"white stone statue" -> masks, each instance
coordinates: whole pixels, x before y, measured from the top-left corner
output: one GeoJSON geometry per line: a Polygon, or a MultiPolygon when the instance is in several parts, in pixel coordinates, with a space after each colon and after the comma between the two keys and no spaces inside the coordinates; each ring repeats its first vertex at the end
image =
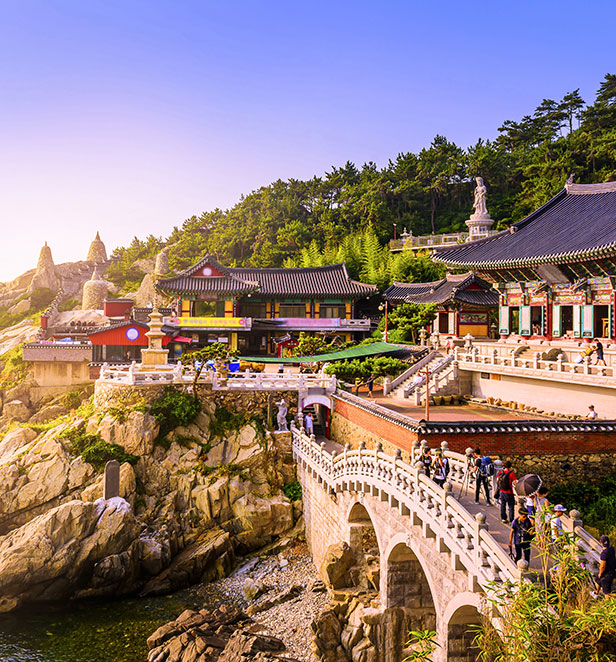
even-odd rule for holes
{"type": "Polygon", "coordinates": [[[475,211],[471,217],[472,219],[477,218],[489,218],[490,216],[487,209],[486,202],[486,197],[487,189],[484,184],[482,177],[475,177],[477,185],[474,191],[474,209],[475,211]]]}
{"type": "Polygon", "coordinates": [[[278,430],[280,432],[287,432],[288,430],[287,416],[288,410],[286,403],[284,399],[279,402],[274,403],[278,406],[277,418],[278,430]]]}

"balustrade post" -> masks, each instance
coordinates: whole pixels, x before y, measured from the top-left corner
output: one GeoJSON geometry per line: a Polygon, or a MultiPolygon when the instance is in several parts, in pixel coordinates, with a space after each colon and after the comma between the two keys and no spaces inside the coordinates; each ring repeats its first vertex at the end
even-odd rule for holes
{"type": "Polygon", "coordinates": [[[536,352],[534,355],[534,367],[535,369],[539,369],[540,354],[542,354],[540,352],[536,352]]]}
{"type": "Polygon", "coordinates": [[[397,448],[394,455],[394,460],[393,462],[394,466],[393,485],[398,488],[398,477],[399,465],[402,461],[402,454],[401,449],[397,448]]]}
{"type": "Polygon", "coordinates": [[[587,356],[584,360],[584,374],[589,375],[587,374],[591,374],[591,356],[587,356]]]}
{"type": "Polygon", "coordinates": [[[420,444],[419,440],[415,440],[412,444],[410,458],[410,463],[413,464],[417,457],[419,453],[420,444]]]}
{"type": "Polygon", "coordinates": [[[559,354],[557,357],[556,361],[557,365],[557,369],[560,373],[564,370],[563,359],[563,354],[559,354]]]}
{"type": "Polygon", "coordinates": [[[481,530],[487,530],[488,526],[486,522],[486,518],[485,514],[480,512],[475,515],[474,540],[474,555],[478,563],[480,562],[481,558],[481,554],[480,550],[481,544],[481,530]]]}
{"type": "Polygon", "coordinates": [[[448,507],[448,501],[452,496],[453,487],[451,483],[447,481],[443,486],[441,514],[441,525],[443,529],[450,528],[448,525],[449,524],[447,511],[448,507]]]}
{"type": "Polygon", "coordinates": [[[494,496],[496,493],[498,488],[497,479],[499,473],[503,468],[503,461],[499,459],[493,460],[494,470],[494,474],[492,477],[492,495],[494,496]]]}

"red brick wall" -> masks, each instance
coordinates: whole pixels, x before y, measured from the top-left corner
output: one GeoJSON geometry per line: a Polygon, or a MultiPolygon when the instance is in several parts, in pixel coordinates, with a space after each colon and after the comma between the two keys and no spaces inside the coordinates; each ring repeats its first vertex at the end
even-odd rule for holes
{"type": "MultiPolygon", "coordinates": [[[[612,453],[616,452],[616,433],[608,432],[555,432],[544,431],[540,432],[432,434],[425,437],[431,447],[436,447],[443,441],[447,441],[451,450],[462,453],[469,446],[480,446],[483,453],[490,455],[566,455],[612,453]]],[[[417,433],[406,429],[393,422],[382,419],[348,402],[335,398],[335,414],[343,417],[357,426],[408,452],[413,442],[418,439],[417,433]]]]}

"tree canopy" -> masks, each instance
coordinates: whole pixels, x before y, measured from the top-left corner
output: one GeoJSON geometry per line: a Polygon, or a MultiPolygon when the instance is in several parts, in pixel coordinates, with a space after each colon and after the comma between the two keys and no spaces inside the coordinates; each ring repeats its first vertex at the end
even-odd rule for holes
{"type": "Polygon", "coordinates": [[[170,270],[178,272],[208,252],[228,266],[300,266],[346,261],[352,277],[384,287],[394,280],[431,280],[442,275],[426,256],[417,258],[407,253],[392,255],[386,246],[396,226],[399,234],[405,227],[414,234],[463,231],[472,208],[473,177],[482,176],[488,188],[488,208],[502,229],[540,206],[561,189],[570,174],[575,173],[575,182],[592,183],[616,179],[616,74],[607,74],[600,85],[593,102],[586,104],[577,88],[564,94],[561,100],[543,99],[534,111],[519,119],[504,121],[495,140],[478,139],[475,144],[463,149],[440,134],[418,154],[402,152],[381,169],[370,161],[359,167],[350,162],[309,180],[278,180],[244,196],[228,210],[214,209],[188,219],[165,240],[151,236],[144,240],[134,239],[130,246],[116,249],[112,254],[117,266],[112,267],[114,283],[132,285],[135,276],[130,267],[136,260],[153,257],[164,244],[170,246],[170,270]]]}

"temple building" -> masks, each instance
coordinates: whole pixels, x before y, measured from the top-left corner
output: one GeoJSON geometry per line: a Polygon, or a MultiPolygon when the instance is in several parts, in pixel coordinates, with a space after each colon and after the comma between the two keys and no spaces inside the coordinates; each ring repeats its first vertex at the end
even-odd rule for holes
{"type": "Polygon", "coordinates": [[[519,336],[527,338],[570,340],[592,338],[614,339],[614,314],[616,299],[616,182],[586,185],[567,183],[564,189],[540,208],[508,229],[493,236],[470,243],[438,250],[432,258],[456,270],[472,270],[493,284],[499,293],[499,332],[502,337],[519,336]]]}
{"type": "Polygon", "coordinates": [[[449,274],[441,280],[424,283],[402,283],[396,282],[385,291],[383,297],[393,305],[401,303],[437,304],[437,317],[431,326],[427,329],[431,332],[438,331],[439,334],[462,338],[468,334],[480,338],[490,336],[490,319],[489,312],[499,306],[499,295],[490,284],[471,273],[465,273],[458,275],[449,274]]]}
{"type": "Polygon", "coordinates": [[[222,266],[208,255],[194,265],[174,277],[159,280],[156,285],[159,291],[175,299],[175,316],[167,321],[177,326],[181,333],[201,345],[215,341],[228,343],[231,350],[254,355],[282,354],[284,349],[295,345],[300,332],[318,333],[330,338],[338,337],[346,341],[363,338],[370,333],[370,319],[358,319],[355,302],[378,294],[376,286],[362,283],[351,279],[344,264],[319,267],[297,268],[232,268],[222,266]]]}

